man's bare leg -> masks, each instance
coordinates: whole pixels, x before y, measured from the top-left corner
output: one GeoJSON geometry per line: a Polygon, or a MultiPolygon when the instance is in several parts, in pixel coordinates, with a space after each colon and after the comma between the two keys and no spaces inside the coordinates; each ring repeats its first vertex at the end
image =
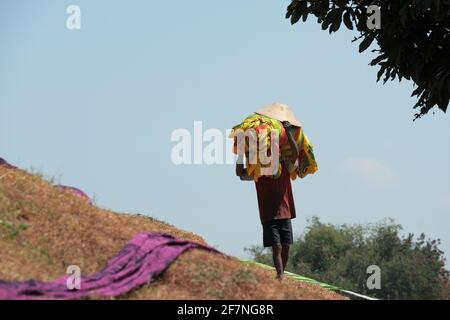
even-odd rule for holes
{"type": "Polygon", "coordinates": [[[282,244],[281,254],[283,267],[283,271],[285,271],[288,261],[289,257],[289,253],[290,245],[288,244],[282,244]]]}
{"type": "Polygon", "coordinates": [[[277,278],[280,280],[282,280],[284,271],[283,265],[282,254],[282,248],[281,244],[277,244],[272,246],[273,256],[273,260],[277,273],[277,278]]]}

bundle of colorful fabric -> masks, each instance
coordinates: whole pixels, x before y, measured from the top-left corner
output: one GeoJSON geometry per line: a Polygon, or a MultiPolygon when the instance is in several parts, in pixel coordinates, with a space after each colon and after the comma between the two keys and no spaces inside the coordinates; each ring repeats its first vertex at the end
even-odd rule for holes
{"type": "MultiPolygon", "coordinates": [[[[288,134],[280,121],[266,116],[255,113],[246,118],[243,122],[233,127],[229,138],[234,139],[233,150],[234,154],[245,154],[246,160],[247,173],[256,181],[262,176],[270,176],[273,178],[279,178],[283,169],[280,161],[271,161],[270,164],[265,164],[260,157],[259,152],[261,148],[265,148],[264,152],[270,157],[274,151],[280,156],[280,160],[290,158],[292,151],[288,142],[288,134]],[[252,142],[255,143],[258,152],[250,152],[252,142]],[[269,169],[270,174],[265,174],[262,169],[269,169]]],[[[298,177],[303,178],[307,175],[315,173],[318,169],[313,151],[313,147],[309,140],[300,127],[291,127],[292,133],[299,148],[298,164],[294,171],[291,172],[291,179],[294,180],[298,177]]]]}

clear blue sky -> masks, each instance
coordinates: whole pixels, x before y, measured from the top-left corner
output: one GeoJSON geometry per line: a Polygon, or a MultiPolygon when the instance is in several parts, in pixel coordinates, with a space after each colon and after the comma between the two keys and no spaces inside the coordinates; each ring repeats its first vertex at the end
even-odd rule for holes
{"type": "Polygon", "coordinates": [[[314,144],[320,169],[317,174],[293,185],[299,218],[293,222],[296,233],[303,231],[307,216],[317,215],[324,221],[338,224],[376,222],[389,216],[404,226],[405,231],[442,239],[444,252],[450,253],[450,134],[449,117],[439,111],[413,123],[412,82],[390,83],[384,86],[375,82],[377,69],[367,65],[372,53],[358,54],[351,31],[328,36],[313,20],[294,26],[283,18],[289,1],[252,0],[244,1],[88,1],[0,0],[0,156],[25,169],[34,168],[50,176],[60,176],[61,183],[78,187],[97,198],[98,205],[117,211],[146,214],[199,234],[225,252],[244,257],[243,247],[262,242],[254,184],[240,182],[234,175],[234,167],[230,165],[175,166],[169,158],[174,143],[170,139],[171,132],[178,127],[193,130],[194,120],[202,120],[204,128],[229,129],[257,108],[276,101],[290,104],[305,126],[306,132],[314,144]],[[72,3],[81,7],[81,30],[68,30],[66,9],[72,3]]]}

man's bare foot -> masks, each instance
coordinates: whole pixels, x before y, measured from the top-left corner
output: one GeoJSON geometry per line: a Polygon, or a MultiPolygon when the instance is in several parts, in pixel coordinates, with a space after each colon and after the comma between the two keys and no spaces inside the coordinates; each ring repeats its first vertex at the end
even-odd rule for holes
{"type": "Polygon", "coordinates": [[[281,274],[277,274],[277,278],[276,276],[277,280],[279,280],[281,283],[283,281],[284,275],[283,274],[279,275],[281,274]]]}

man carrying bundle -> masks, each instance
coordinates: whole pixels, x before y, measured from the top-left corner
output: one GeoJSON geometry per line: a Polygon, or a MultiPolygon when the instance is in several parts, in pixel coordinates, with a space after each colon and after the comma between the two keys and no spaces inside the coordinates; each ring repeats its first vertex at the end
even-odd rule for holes
{"type": "MultiPolygon", "coordinates": [[[[247,124],[255,116],[264,116],[255,125],[261,126],[260,122],[266,123],[264,119],[268,118],[269,130],[274,123],[273,119],[283,126],[278,129],[283,135],[280,139],[279,147],[280,151],[275,154],[280,157],[278,173],[271,176],[257,173],[249,163],[247,158],[247,168],[244,168],[243,154],[235,150],[238,155],[236,166],[236,175],[243,180],[255,180],[260,217],[263,229],[263,241],[264,247],[272,247],[273,253],[273,260],[277,273],[277,278],[281,281],[288,261],[290,246],[293,242],[293,236],[291,220],[296,217],[295,207],[290,179],[299,176],[303,178],[307,173],[314,173],[317,169],[311,146],[302,131],[302,125],[296,118],[289,106],[283,104],[276,103],[259,110],[252,116],[246,119],[247,124]]],[[[242,124],[232,129],[242,128],[242,124]]],[[[246,126],[243,130],[248,130],[246,126]]]]}

